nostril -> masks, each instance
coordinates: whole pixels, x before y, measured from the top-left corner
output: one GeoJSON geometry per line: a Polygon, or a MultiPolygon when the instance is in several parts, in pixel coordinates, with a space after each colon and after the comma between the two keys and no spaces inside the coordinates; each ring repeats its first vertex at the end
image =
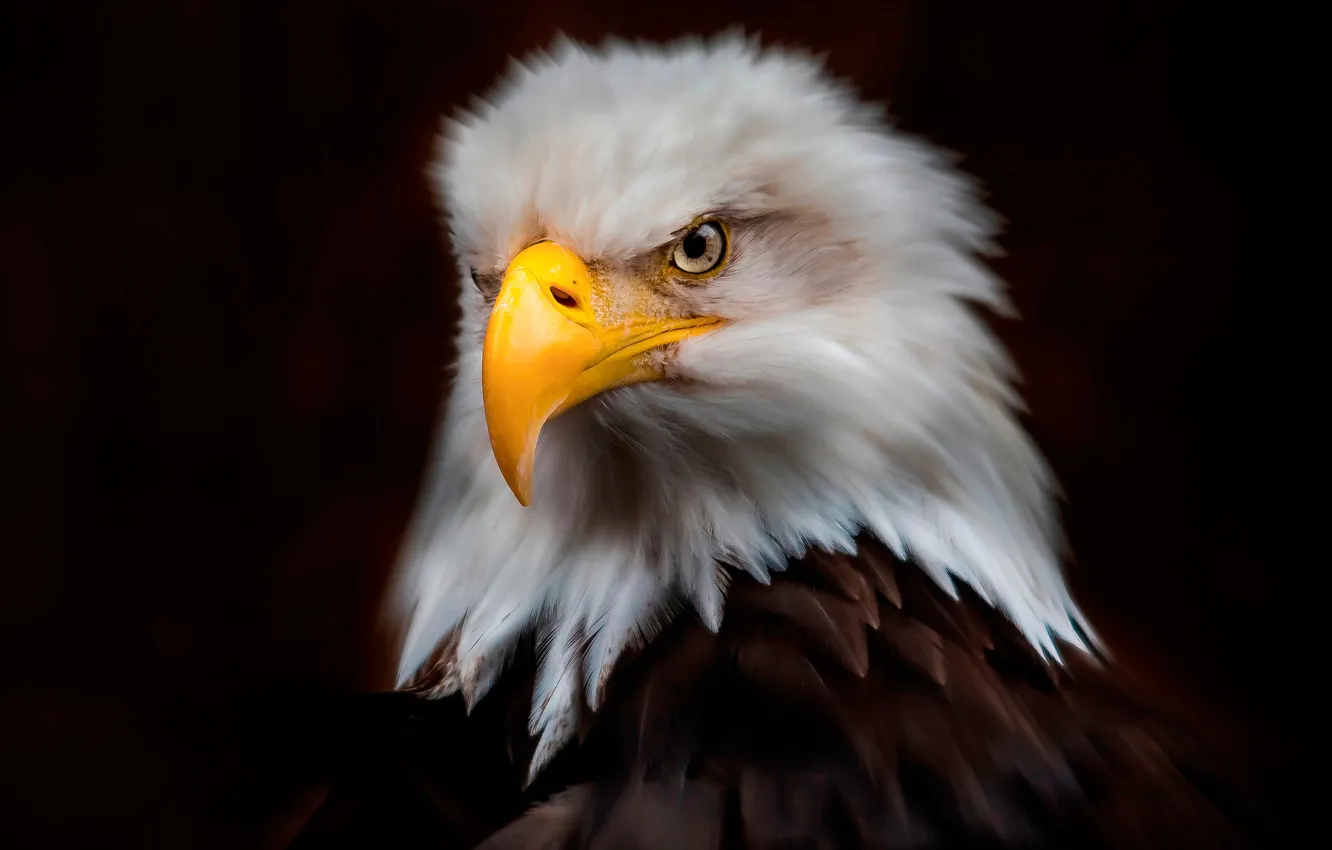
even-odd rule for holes
{"type": "Polygon", "coordinates": [[[572,295],[559,287],[551,286],[550,292],[555,301],[562,306],[569,308],[577,307],[577,301],[572,295]]]}

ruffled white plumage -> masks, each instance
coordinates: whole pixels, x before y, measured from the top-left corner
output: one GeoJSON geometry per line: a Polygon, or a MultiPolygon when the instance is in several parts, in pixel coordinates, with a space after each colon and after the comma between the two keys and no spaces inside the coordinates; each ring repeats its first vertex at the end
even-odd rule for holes
{"type": "Polygon", "coordinates": [[[710,285],[672,293],[697,313],[731,318],[729,327],[678,346],[669,363],[674,383],[635,386],[592,400],[549,423],[539,444],[530,509],[517,505],[490,454],[480,396],[480,343],[489,308],[479,293],[465,288],[457,374],[401,574],[397,610],[410,624],[399,673],[407,680],[449,632],[460,628],[458,668],[468,700],[482,699],[520,635],[537,628],[544,644],[530,724],[539,744],[534,773],[569,740],[583,705],[596,708],[602,683],[622,653],[651,635],[685,603],[714,629],[724,617],[725,566],[763,579],[809,549],[854,552],[856,533],[867,529],[900,554],[914,559],[945,589],[964,581],[999,606],[1048,657],[1057,658],[1055,638],[1079,647],[1088,629],[1063,580],[1054,478],[1017,422],[1013,366],[972,305],[1008,310],[1001,285],[976,257],[991,246],[996,220],[944,158],[895,132],[801,54],[760,50],[754,43],[734,38],[655,49],[616,45],[596,52],[566,43],[522,69],[473,117],[449,126],[433,174],[461,265],[497,272],[533,238],[553,238],[606,265],[609,276],[704,211],[720,209],[752,224],[736,230],[732,266],[710,285]]]}

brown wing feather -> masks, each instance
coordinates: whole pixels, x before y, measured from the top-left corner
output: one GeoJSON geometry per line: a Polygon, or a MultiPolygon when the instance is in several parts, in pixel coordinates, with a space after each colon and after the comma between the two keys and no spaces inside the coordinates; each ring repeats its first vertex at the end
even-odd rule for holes
{"type": "Polygon", "coordinates": [[[295,846],[414,846],[512,848],[730,848],[1225,847],[1239,844],[1194,774],[1204,763],[1131,692],[1108,665],[1067,649],[1069,665],[1060,673],[1043,661],[1005,618],[964,588],[955,600],[920,572],[870,542],[857,558],[823,554],[793,564],[767,587],[741,577],[733,583],[719,634],[683,618],[616,668],[600,711],[590,718],[581,741],[568,747],[525,794],[520,787],[531,743],[509,749],[531,698],[532,655],[521,653],[497,688],[465,718],[458,695],[438,701],[398,694],[397,710],[413,719],[376,736],[295,846]]]}
{"type": "Polygon", "coordinates": [[[896,573],[893,565],[894,561],[877,542],[870,541],[863,544],[856,564],[869,579],[878,592],[894,607],[901,608],[902,604],[901,593],[896,580],[896,573]]]}
{"type": "Polygon", "coordinates": [[[526,813],[492,835],[478,846],[480,850],[560,850],[575,840],[585,817],[584,813],[591,803],[595,790],[589,785],[580,785],[557,794],[547,802],[539,804],[526,813]]]}
{"type": "Polygon", "coordinates": [[[770,615],[784,620],[783,630],[799,635],[809,644],[858,676],[864,676],[868,670],[868,646],[865,629],[876,619],[866,616],[864,608],[858,601],[850,601],[825,591],[793,582],[779,580],[766,587],[749,581],[734,588],[728,606],[728,616],[733,607],[744,609],[750,616],[770,615]]]}

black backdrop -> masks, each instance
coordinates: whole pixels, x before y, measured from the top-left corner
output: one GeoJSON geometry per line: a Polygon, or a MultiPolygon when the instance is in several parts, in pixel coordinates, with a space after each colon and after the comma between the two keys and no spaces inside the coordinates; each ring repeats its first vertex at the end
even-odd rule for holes
{"type": "Polygon", "coordinates": [[[558,28],[580,38],[710,31],[734,22],[821,50],[871,98],[890,100],[903,125],[964,153],[1010,225],[999,270],[1011,281],[1025,321],[1000,326],[1025,372],[1034,430],[1066,485],[1076,587],[1131,672],[1271,747],[1300,728],[1286,708],[1305,702],[1309,678],[1287,674],[1305,628],[1291,612],[1318,562],[1277,557],[1273,544],[1298,534],[1278,472],[1305,461],[1273,386],[1296,375],[1270,328],[1295,318],[1317,276],[1293,251],[1313,234],[1294,211],[1315,148],[1314,16],[1250,4],[1227,9],[1109,0],[1010,4],[973,0],[896,0],[884,4],[744,2],[636,5],[624,2],[191,2],[172,5],[20,3],[4,13],[4,189],[0,208],[5,442],[0,742],[1,832],[47,846],[105,844],[121,836],[140,846],[267,845],[299,796],[304,729],[317,727],[324,698],[387,685],[386,646],[372,616],[418,483],[449,356],[453,282],[421,173],[439,115],[493,78],[508,54],[544,44],[558,28]]]}

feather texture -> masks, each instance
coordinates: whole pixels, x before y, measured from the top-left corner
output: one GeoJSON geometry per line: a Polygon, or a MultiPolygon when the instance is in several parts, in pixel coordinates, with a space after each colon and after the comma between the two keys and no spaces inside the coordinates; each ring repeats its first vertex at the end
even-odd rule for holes
{"type": "Polygon", "coordinates": [[[1246,846],[1234,825],[1258,806],[1233,784],[1220,748],[1207,757],[1198,737],[1154,710],[1119,679],[1111,666],[1076,653],[1068,674],[1057,678],[1011,623],[975,596],[954,599],[916,567],[863,555],[843,560],[815,556],[794,562],[767,587],[746,576],[736,579],[719,632],[683,618],[618,663],[601,710],[586,718],[586,740],[571,744],[525,793],[528,766],[496,753],[513,709],[524,726],[540,656],[537,647],[518,654],[511,677],[469,717],[461,711],[461,696],[431,702],[399,694],[396,725],[377,717],[372,757],[355,761],[294,848],[345,847],[626,848],[972,848],[1214,848],[1246,846]],[[846,566],[873,584],[873,575],[892,575],[903,596],[902,609],[877,596],[879,628],[872,627],[860,606],[823,588],[847,586],[846,566]],[[951,622],[992,619],[985,628],[934,629],[912,613],[937,609],[951,622]],[[861,635],[867,661],[846,649],[850,629],[861,635]],[[369,789],[406,787],[389,801],[369,789]]]}
{"type": "Polygon", "coordinates": [[[946,157],[896,131],[807,56],[730,37],[659,48],[612,43],[595,51],[567,42],[516,66],[488,102],[446,128],[432,174],[461,268],[498,280],[524,245],[553,241],[586,261],[597,323],[622,315],[628,295],[660,315],[717,320],[710,332],[644,354],[665,379],[607,391],[544,422],[533,463],[530,508],[517,505],[490,452],[480,360],[494,295],[464,288],[457,375],[403,565],[397,611],[409,624],[399,681],[456,709],[428,708],[413,740],[363,757],[402,793],[388,814],[373,779],[333,797],[306,835],[307,846],[435,842],[427,826],[491,847],[1043,847],[1222,846],[1228,833],[1184,769],[1188,752],[1092,653],[1098,647],[1061,574],[1063,548],[1053,475],[1018,421],[1014,366],[975,308],[1006,309],[1003,287],[979,259],[991,249],[997,220],[946,157]],[[730,241],[725,268],[703,281],[662,270],[661,252],[701,215],[723,220],[730,241]],[[407,751],[438,724],[428,758],[407,751]]]}
{"type": "Polygon", "coordinates": [[[531,506],[517,505],[491,454],[481,388],[481,347],[495,296],[464,286],[456,375],[402,565],[393,613],[408,622],[399,682],[411,681],[444,638],[460,629],[453,667],[470,705],[479,704],[521,639],[547,621],[583,629],[586,645],[552,655],[568,669],[553,672],[535,722],[565,724],[546,741],[565,741],[580,702],[600,706],[604,680],[618,657],[689,609],[711,630],[721,629],[732,574],[762,582],[808,552],[829,553],[817,602],[773,597],[771,615],[800,619],[849,670],[865,670],[866,637],[833,609],[858,606],[857,623],[875,629],[880,613],[863,584],[896,603],[891,570],[849,570],[845,558],[859,549],[913,559],[950,595],[969,587],[1012,619],[1040,655],[1054,657],[1056,641],[1079,648],[1090,631],[1063,580],[1054,476],[1018,423],[1013,364],[975,309],[1004,307],[1003,286],[980,260],[991,248],[997,220],[948,158],[896,130],[807,55],[731,37],[661,46],[611,44],[595,49],[564,42],[522,64],[471,114],[447,123],[429,176],[447,219],[459,267],[498,281],[517,252],[534,241],[555,241],[589,262],[602,313],[616,314],[616,299],[630,293],[673,315],[723,319],[713,332],[651,352],[667,379],[602,393],[545,423],[534,459],[531,506]],[[660,271],[662,249],[700,215],[724,218],[732,245],[725,268],[707,281],[682,281],[660,271]]]}

